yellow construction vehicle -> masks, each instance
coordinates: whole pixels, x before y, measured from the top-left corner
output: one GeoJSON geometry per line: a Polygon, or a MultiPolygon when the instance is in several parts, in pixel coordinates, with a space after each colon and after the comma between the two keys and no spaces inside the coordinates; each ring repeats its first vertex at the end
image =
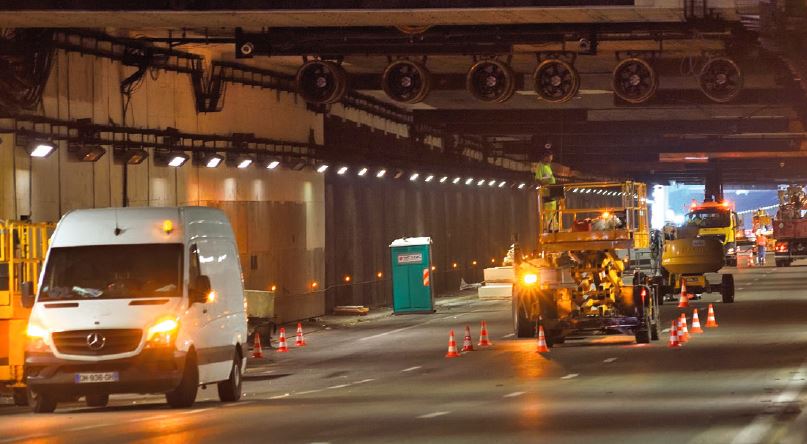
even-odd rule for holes
{"type": "Polygon", "coordinates": [[[713,238],[717,240],[723,245],[726,266],[737,266],[737,244],[736,235],[739,224],[739,219],[730,202],[725,201],[705,201],[699,205],[693,201],[689,211],[686,215],[685,226],[698,230],[697,236],[704,238],[713,238]]]}
{"type": "Polygon", "coordinates": [[[40,271],[48,248],[48,239],[54,225],[46,223],[33,223],[25,221],[0,221],[0,392],[12,394],[16,405],[28,405],[28,392],[26,388],[23,369],[27,322],[30,314],[30,308],[23,305],[23,293],[31,294],[35,293],[40,271]]]}
{"type": "Polygon", "coordinates": [[[633,273],[633,282],[627,285],[622,278],[626,270],[625,260],[617,252],[649,247],[650,237],[645,184],[635,182],[599,183],[578,183],[542,186],[539,192],[539,206],[542,210],[539,226],[538,253],[534,259],[525,259],[523,254],[514,254],[516,275],[513,288],[513,318],[515,334],[519,337],[534,337],[536,325],[543,326],[548,345],[564,342],[568,336],[599,335],[618,333],[634,335],[637,343],[647,343],[658,338],[658,289],[651,284],[651,279],[637,271],[633,273]],[[551,199],[556,205],[543,205],[551,199]]]}

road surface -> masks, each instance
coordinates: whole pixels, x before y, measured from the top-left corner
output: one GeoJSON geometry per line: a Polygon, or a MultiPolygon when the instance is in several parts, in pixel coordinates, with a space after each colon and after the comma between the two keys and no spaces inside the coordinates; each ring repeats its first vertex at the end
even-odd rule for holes
{"type": "MultiPolygon", "coordinates": [[[[282,355],[268,350],[268,357],[249,368],[241,403],[223,404],[217,401],[215,386],[202,391],[194,408],[175,410],[167,408],[161,396],[113,396],[109,408],[86,408],[82,403],[62,404],[54,414],[34,415],[21,408],[0,405],[0,442],[99,443],[149,442],[198,443],[244,442],[331,443],[471,442],[622,443],[807,443],[807,412],[801,410],[807,398],[807,266],[787,268],[744,268],[736,271],[737,303],[721,304],[716,293],[693,303],[705,324],[707,303],[715,303],[719,328],[707,330],[680,349],[667,349],[667,333],[650,345],[636,345],[630,337],[613,336],[581,343],[572,341],[544,354],[535,353],[535,341],[512,338],[509,302],[460,298],[442,305],[437,314],[396,316],[309,332],[306,346],[282,355]],[[476,343],[480,320],[486,320],[495,346],[453,359],[445,359],[448,329],[455,328],[461,346],[463,326],[470,324],[476,343]]],[[[680,310],[668,303],[661,308],[665,328],[680,310]]]]}

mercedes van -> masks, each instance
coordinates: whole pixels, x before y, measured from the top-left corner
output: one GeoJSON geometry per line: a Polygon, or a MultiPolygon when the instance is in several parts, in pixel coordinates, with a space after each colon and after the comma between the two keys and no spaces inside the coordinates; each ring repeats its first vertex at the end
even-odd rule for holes
{"type": "Polygon", "coordinates": [[[25,370],[34,412],[54,412],[58,402],[85,397],[88,406],[104,407],[112,393],[163,393],[171,407],[189,407],[194,403],[199,385],[216,384],[221,401],[237,401],[241,394],[241,381],[247,358],[247,323],[241,268],[233,231],[226,216],[219,210],[202,207],[174,208],[117,208],[76,210],[64,215],[54,231],[36,295],[26,292],[26,302],[33,307],[27,331],[25,370]]]}

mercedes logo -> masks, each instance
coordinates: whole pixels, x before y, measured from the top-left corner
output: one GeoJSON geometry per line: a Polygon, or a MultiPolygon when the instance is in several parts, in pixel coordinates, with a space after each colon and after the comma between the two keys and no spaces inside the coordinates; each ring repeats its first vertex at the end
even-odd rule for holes
{"type": "Polygon", "coordinates": [[[96,351],[100,350],[104,347],[106,342],[106,338],[102,335],[96,332],[94,332],[87,335],[86,340],[89,349],[96,351]]]}

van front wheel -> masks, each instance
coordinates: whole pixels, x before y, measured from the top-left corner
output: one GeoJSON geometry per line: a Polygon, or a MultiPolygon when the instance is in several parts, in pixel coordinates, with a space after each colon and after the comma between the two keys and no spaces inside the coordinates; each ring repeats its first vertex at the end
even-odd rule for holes
{"type": "Polygon", "coordinates": [[[50,413],[54,412],[57,406],[57,402],[56,397],[51,394],[43,393],[39,393],[33,392],[31,401],[32,407],[32,411],[35,413],[50,413]]]}
{"type": "Polygon", "coordinates": [[[186,408],[192,406],[197,395],[199,383],[199,378],[198,367],[196,362],[195,355],[191,353],[186,359],[182,379],[178,386],[172,391],[166,393],[166,400],[170,407],[175,408],[186,408]]]}
{"type": "Polygon", "coordinates": [[[219,397],[222,402],[235,402],[239,400],[241,396],[241,387],[242,383],[241,372],[241,359],[237,351],[233,361],[233,362],[230,374],[228,379],[217,384],[218,393],[219,397]]]}

